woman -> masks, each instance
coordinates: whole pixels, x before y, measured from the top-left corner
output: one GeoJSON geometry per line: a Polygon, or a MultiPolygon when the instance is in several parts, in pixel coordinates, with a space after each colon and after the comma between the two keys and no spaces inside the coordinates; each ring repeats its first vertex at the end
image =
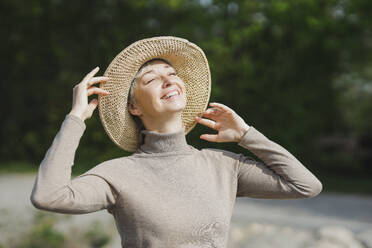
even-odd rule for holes
{"type": "Polygon", "coordinates": [[[124,247],[226,247],[231,216],[236,197],[272,198],[289,199],[314,197],[322,191],[322,185],[319,180],[285,149],[267,138],[252,126],[248,124],[230,108],[220,103],[210,103],[211,108],[206,109],[211,85],[208,63],[201,49],[189,41],[174,37],[156,37],[136,42],[122,51],[112,62],[103,77],[95,77],[98,67],[90,72],[74,89],[73,105],[40,166],[30,200],[36,208],[63,213],[80,214],[106,209],[113,215],[124,247]],[[71,180],[71,168],[79,141],[86,127],[84,121],[90,117],[98,104],[100,115],[105,130],[114,143],[125,150],[134,151],[132,155],[103,162],[81,175],[71,180]],[[257,155],[263,162],[257,161],[245,155],[217,149],[197,149],[186,143],[186,135],[198,122],[219,132],[216,134],[204,134],[199,137],[212,142],[235,142],[257,155]],[[98,93],[98,100],[92,100],[88,105],[87,96],[98,93]],[[102,88],[93,87],[100,81],[102,88]]]}

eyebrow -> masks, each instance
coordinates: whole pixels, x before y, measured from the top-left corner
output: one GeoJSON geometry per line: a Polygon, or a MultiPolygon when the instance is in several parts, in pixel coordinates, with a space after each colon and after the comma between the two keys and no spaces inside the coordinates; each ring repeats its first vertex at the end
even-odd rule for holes
{"type": "MultiPolygon", "coordinates": [[[[151,70],[149,71],[148,71],[142,74],[138,79],[139,80],[140,80],[144,77],[143,76],[149,73],[153,72],[155,71],[151,70]]],[[[177,71],[172,67],[168,65],[163,66],[166,68],[172,68],[174,71],[175,72],[177,71]]]]}

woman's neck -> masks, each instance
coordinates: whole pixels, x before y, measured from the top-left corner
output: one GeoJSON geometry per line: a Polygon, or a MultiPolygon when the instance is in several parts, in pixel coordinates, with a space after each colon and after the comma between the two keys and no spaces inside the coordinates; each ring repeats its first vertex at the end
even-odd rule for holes
{"type": "Polygon", "coordinates": [[[175,151],[185,151],[189,149],[186,139],[185,131],[183,130],[171,133],[162,133],[146,130],[141,130],[141,136],[142,144],[140,145],[139,152],[152,153],[174,152],[175,151]]]}
{"type": "Polygon", "coordinates": [[[156,132],[161,133],[173,133],[178,132],[185,129],[185,128],[182,122],[182,118],[180,113],[176,115],[175,115],[171,118],[160,118],[160,117],[149,120],[143,120],[144,125],[146,129],[147,130],[156,132]]]}

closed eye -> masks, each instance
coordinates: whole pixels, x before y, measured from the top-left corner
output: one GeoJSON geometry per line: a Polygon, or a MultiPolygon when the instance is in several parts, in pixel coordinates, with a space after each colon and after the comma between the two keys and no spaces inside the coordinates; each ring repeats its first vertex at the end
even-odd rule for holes
{"type": "MultiPolygon", "coordinates": [[[[154,78],[150,80],[145,83],[148,84],[157,78],[154,78]]],[[[178,75],[174,72],[173,72],[168,75],[176,76],[178,75]]]]}
{"type": "Polygon", "coordinates": [[[155,78],[150,80],[145,84],[148,84],[154,80],[155,80],[155,78]]]}

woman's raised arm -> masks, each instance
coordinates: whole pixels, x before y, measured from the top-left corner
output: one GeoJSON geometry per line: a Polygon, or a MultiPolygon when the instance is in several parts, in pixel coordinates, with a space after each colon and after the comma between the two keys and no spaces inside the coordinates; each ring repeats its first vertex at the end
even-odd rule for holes
{"type": "Polygon", "coordinates": [[[74,162],[75,153],[86,127],[84,120],[90,118],[97,105],[97,101],[94,98],[88,105],[87,100],[88,96],[97,93],[107,94],[105,90],[90,86],[95,83],[107,80],[107,77],[92,77],[98,71],[98,67],[86,75],[84,79],[77,85],[73,88],[73,106],[71,112],[65,118],[58,132],[40,165],[38,172],[30,198],[33,205],[37,208],[54,212],[78,214],[96,211],[114,206],[116,201],[116,196],[109,183],[102,178],[97,176],[91,175],[84,176],[71,179],[71,168],[74,162]]]}
{"type": "Polygon", "coordinates": [[[252,126],[248,126],[241,117],[236,114],[231,108],[219,103],[211,103],[210,105],[215,107],[206,110],[202,115],[211,119],[195,118],[198,122],[218,131],[218,134],[203,134],[200,138],[214,142],[238,142],[238,144],[254,153],[263,163],[241,154],[237,155],[238,165],[237,180],[238,182],[237,197],[272,198],[288,199],[295,198],[307,198],[317,196],[322,190],[322,184],[313,174],[288,151],[278,144],[270,140],[252,126]]]}
{"type": "Polygon", "coordinates": [[[278,144],[268,139],[268,138],[251,126],[249,130],[242,137],[238,144],[254,153],[259,158],[265,163],[257,161],[247,156],[240,154],[238,170],[238,182],[237,197],[246,197],[280,199],[307,198],[313,197],[319,194],[322,190],[322,184],[311,172],[288,151],[278,144]]]}

